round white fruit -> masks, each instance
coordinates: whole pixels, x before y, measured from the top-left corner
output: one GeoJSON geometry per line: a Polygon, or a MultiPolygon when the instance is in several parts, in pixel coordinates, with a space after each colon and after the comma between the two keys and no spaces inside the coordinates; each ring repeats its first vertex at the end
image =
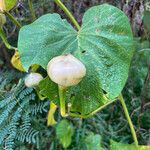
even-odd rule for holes
{"type": "Polygon", "coordinates": [[[61,86],[65,87],[77,85],[82,79],[86,74],[86,69],[83,63],[72,55],[70,54],[66,55],[64,55],[55,57],[48,63],[47,70],[48,74],[52,81],[56,83],[61,86]]]}
{"type": "Polygon", "coordinates": [[[31,73],[28,75],[27,76],[25,79],[25,85],[28,87],[34,87],[38,85],[41,80],[43,80],[43,78],[41,74],[37,73],[31,73]]]}

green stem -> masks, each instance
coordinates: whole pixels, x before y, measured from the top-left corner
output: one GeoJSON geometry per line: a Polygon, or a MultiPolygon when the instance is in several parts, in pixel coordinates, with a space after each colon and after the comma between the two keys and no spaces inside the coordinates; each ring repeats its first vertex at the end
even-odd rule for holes
{"type": "Polygon", "coordinates": [[[109,105],[116,101],[116,99],[113,100],[102,106],[97,109],[89,114],[85,115],[80,115],[75,113],[71,113],[70,111],[69,116],[75,117],[84,118],[84,119],[87,118],[91,117],[97,113],[98,112],[105,108],[109,105]]]}
{"type": "Polygon", "coordinates": [[[65,13],[70,19],[77,29],[78,30],[80,30],[80,27],[78,23],[75,19],[71,13],[61,1],[62,0],[55,0],[55,2],[65,13]]]}
{"type": "Polygon", "coordinates": [[[20,23],[18,22],[14,16],[9,13],[9,12],[6,11],[4,12],[13,23],[19,28],[21,28],[22,27],[20,23]]]}
{"type": "Polygon", "coordinates": [[[5,45],[8,49],[12,49],[15,50],[18,49],[10,45],[4,32],[2,26],[0,29],[0,36],[5,45]]]}
{"type": "Polygon", "coordinates": [[[32,0],[28,0],[28,3],[31,14],[33,22],[35,19],[36,21],[36,17],[35,12],[33,6],[32,0]]]}
{"type": "Polygon", "coordinates": [[[66,113],[66,108],[65,101],[65,97],[66,89],[64,87],[60,86],[58,86],[59,90],[59,94],[60,104],[60,112],[62,116],[63,117],[65,117],[69,115],[67,114],[66,113]]]}
{"type": "Polygon", "coordinates": [[[133,124],[129,115],[129,113],[126,105],[123,98],[122,94],[121,93],[118,97],[118,98],[120,101],[122,105],[125,115],[130,127],[131,131],[135,144],[138,150],[138,142],[135,130],[133,126],[133,124]]]}

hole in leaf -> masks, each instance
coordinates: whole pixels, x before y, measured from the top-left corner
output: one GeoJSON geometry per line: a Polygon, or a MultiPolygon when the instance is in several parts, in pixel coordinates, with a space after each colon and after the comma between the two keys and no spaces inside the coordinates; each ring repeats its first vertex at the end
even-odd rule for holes
{"type": "Polygon", "coordinates": [[[102,89],[104,94],[108,94],[107,93],[106,91],[102,89]]]}
{"type": "Polygon", "coordinates": [[[80,112],[70,111],[71,113],[75,113],[77,115],[81,115],[81,113],[80,112]]]}
{"type": "Polygon", "coordinates": [[[87,51],[83,50],[82,53],[85,53],[87,51]]]}

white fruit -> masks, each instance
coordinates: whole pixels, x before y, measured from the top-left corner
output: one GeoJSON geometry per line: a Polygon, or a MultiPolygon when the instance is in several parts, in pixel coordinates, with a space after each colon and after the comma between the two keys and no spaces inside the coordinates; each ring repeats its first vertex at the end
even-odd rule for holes
{"type": "Polygon", "coordinates": [[[25,85],[28,87],[34,87],[38,85],[41,80],[43,80],[43,78],[41,74],[37,73],[30,73],[25,79],[25,85]]]}
{"type": "Polygon", "coordinates": [[[85,75],[86,73],[86,69],[83,63],[72,55],[70,54],[66,55],[64,55],[55,57],[48,63],[47,70],[48,74],[52,81],[53,81],[59,85],[65,87],[76,85],[80,82],[85,75]]]}

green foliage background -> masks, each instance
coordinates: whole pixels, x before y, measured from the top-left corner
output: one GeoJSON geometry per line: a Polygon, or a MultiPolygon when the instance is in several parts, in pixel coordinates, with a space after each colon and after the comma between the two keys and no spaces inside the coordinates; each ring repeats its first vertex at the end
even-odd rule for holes
{"type": "MultiPolygon", "coordinates": [[[[59,150],[64,149],[58,138],[58,126],[50,127],[46,127],[46,119],[49,106],[49,100],[39,101],[38,97],[33,89],[24,88],[23,82],[18,78],[22,78],[26,75],[18,72],[10,67],[9,62],[12,52],[8,52],[1,43],[0,61],[1,59],[0,68],[0,141],[0,149],[5,149],[9,150],[13,149],[20,150],[30,150],[34,149],[41,150],[59,150]]],[[[139,144],[145,145],[146,144],[150,144],[150,101],[150,79],[148,78],[150,65],[150,43],[148,34],[147,25],[145,27],[141,24],[140,28],[138,25],[142,19],[142,14],[144,14],[144,9],[149,8],[145,6],[148,1],[143,4],[138,2],[139,6],[138,8],[134,2],[135,1],[129,1],[128,5],[117,0],[113,1],[110,0],[109,3],[114,5],[126,12],[131,22],[134,33],[135,47],[135,51],[130,70],[129,77],[123,92],[130,114],[138,136],[139,144]],[[136,16],[141,15],[140,19],[136,16]]],[[[71,139],[71,144],[66,150],[91,150],[91,147],[98,149],[95,145],[102,145],[104,149],[109,149],[109,140],[112,139],[117,142],[128,143],[133,143],[131,133],[119,102],[115,102],[100,112],[88,119],[68,118],[74,132],[71,139]]],[[[88,1],[86,0],[82,2],[78,1],[64,1],[65,3],[74,14],[80,23],[83,14],[88,7],[102,3],[96,0],[88,1]],[[82,8],[79,11],[79,6],[82,8]]],[[[34,6],[37,16],[50,12],[62,12],[52,1],[48,0],[43,1],[39,0],[34,2],[34,6]]],[[[29,10],[26,0],[22,1],[23,8],[22,6],[17,7],[10,12],[18,18],[23,24],[27,24],[31,22],[29,10]]],[[[11,38],[9,39],[12,44],[16,46],[18,31],[8,19],[8,23],[5,25],[8,34],[11,38]]],[[[62,119],[57,110],[55,117],[58,123],[62,120],[62,119]]]]}

